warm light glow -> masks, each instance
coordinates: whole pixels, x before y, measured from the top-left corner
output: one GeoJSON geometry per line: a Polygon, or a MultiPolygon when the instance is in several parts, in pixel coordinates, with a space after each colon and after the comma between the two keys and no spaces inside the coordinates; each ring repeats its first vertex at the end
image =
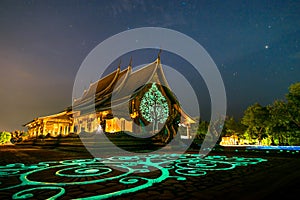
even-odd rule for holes
{"type": "Polygon", "coordinates": [[[123,131],[133,132],[132,131],[133,121],[128,121],[123,118],[120,119],[116,117],[112,119],[106,119],[106,121],[105,132],[112,133],[123,131]]]}
{"type": "Polygon", "coordinates": [[[111,119],[106,119],[106,122],[105,131],[109,133],[119,132],[121,131],[121,127],[120,120],[118,118],[115,118],[111,119]]]}
{"type": "Polygon", "coordinates": [[[222,137],[222,139],[220,143],[220,145],[237,145],[239,141],[238,138],[238,136],[234,135],[233,135],[229,137],[222,137]]]}
{"type": "Polygon", "coordinates": [[[132,119],[133,117],[133,119],[137,117],[138,115],[138,113],[136,111],[134,112],[131,114],[130,115],[132,119]]]}

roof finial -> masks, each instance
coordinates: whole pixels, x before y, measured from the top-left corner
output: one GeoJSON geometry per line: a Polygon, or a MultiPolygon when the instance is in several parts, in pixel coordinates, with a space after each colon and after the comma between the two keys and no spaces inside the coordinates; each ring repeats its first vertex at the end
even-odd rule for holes
{"type": "Polygon", "coordinates": [[[129,66],[132,66],[132,56],[131,56],[129,64],[129,66]]]}
{"type": "Polygon", "coordinates": [[[119,61],[118,68],[120,69],[121,62],[121,58],[119,61]]]}
{"type": "Polygon", "coordinates": [[[160,55],[162,51],[161,47],[158,54],[158,60],[160,60],[160,55]]]}

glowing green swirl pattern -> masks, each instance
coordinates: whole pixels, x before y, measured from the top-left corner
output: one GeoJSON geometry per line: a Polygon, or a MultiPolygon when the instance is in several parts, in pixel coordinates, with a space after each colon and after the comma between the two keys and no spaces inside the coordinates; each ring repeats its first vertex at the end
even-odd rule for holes
{"type": "Polygon", "coordinates": [[[38,195],[50,195],[44,198],[55,199],[70,194],[79,186],[103,186],[103,189],[93,195],[85,196],[85,192],[75,196],[81,199],[104,199],[138,191],[142,189],[150,187],[155,183],[159,183],[169,178],[174,178],[178,180],[185,180],[189,176],[204,176],[208,171],[215,170],[229,170],[233,169],[237,166],[245,166],[249,164],[256,164],[267,160],[259,158],[232,157],[218,156],[208,156],[203,158],[198,154],[185,154],[181,155],[175,154],[166,154],[162,155],[156,154],[151,154],[146,156],[119,156],[107,158],[83,159],[45,162],[41,162],[37,164],[27,165],[21,163],[9,164],[5,166],[0,166],[0,191],[12,195],[8,198],[17,199],[24,199],[31,198],[38,195]],[[115,191],[110,191],[110,184],[120,186],[122,189],[115,191]],[[175,172],[178,176],[172,176],[170,172],[175,172]],[[159,173],[153,173],[153,169],[159,170],[159,173]]]}

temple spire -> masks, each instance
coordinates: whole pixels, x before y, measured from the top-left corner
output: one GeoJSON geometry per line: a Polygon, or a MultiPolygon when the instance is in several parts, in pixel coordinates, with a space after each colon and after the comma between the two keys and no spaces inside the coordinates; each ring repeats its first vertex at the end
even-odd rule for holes
{"type": "Polygon", "coordinates": [[[160,55],[162,51],[162,49],[160,49],[158,53],[158,54],[157,58],[160,63],[160,55]]]}
{"type": "Polygon", "coordinates": [[[118,68],[120,71],[121,60],[122,59],[119,60],[118,68]]]}
{"type": "Polygon", "coordinates": [[[130,68],[132,65],[132,56],[131,56],[129,64],[130,68]]]}

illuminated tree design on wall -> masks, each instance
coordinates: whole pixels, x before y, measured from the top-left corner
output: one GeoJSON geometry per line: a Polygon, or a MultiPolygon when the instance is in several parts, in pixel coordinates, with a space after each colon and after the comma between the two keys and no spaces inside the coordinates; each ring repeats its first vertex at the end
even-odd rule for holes
{"type": "Polygon", "coordinates": [[[144,95],[140,103],[140,110],[143,118],[149,122],[153,123],[153,132],[157,131],[158,129],[158,125],[159,123],[164,124],[166,121],[169,115],[169,110],[168,103],[166,99],[162,94],[157,87],[155,83],[153,83],[151,87],[144,95]]]}

